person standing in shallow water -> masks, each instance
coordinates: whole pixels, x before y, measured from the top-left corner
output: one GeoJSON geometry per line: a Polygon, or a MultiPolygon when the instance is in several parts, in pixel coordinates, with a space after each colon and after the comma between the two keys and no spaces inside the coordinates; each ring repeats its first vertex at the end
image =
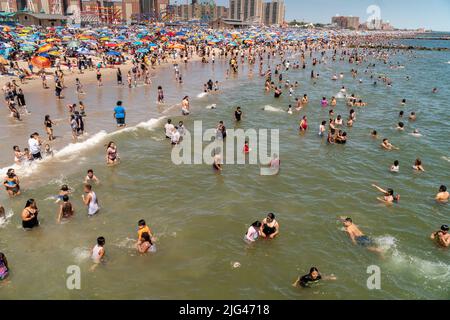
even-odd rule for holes
{"type": "Polygon", "coordinates": [[[71,218],[74,214],[75,212],[71,203],[70,201],[69,203],[69,197],[68,195],[64,195],[62,198],[63,203],[61,204],[60,205],[59,211],[58,213],[57,222],[60,223],[63,219],[67,219],[71,218]]]}
{"type": "Polygon", "coordinates": [[[37,207],[36,202],[34,199],[29,199],[26,204],[25,208],[22,212],[22,227],[25,229],[31,229],[35,227],[39,226],[38,215],[39,211],[37,207]]]}
{"type": "Polygon", "coordinates": [[[99,210],[99,205],[97,197],[90,184],[86,184],[84,187],[84,191],[85,195],[82,195],[82,199],[88,210],[88,215],[91,216],[95,215],[99,210]]]}
{"type": "Polygon", "coordinates": [[[117,101],[116,107],[114,109],[114,118],[116,119],[117,127],[121,128],[126,126],[125,120],[126,114],[125,108],[122,105],[122,101],[117,101]]]}

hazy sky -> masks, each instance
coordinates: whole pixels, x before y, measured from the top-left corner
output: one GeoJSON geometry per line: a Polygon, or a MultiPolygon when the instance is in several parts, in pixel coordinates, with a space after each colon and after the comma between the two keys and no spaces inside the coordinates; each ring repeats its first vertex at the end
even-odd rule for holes
{"type": "MultiPolygon", "coordinates": [[[[381,19],[390,21],[395,27],[402,28],[417,28],[422,27],[429,28],[440,31],[450,31],[450,0],[285,0],[287,8],[286,13],[286,19],[289,21],[294,19],[315,22],[329,23],[332,16],[337,14],[359,16],[363,22],[371,15],[365,12],[370,5],[376,5],[380,7],[381,19]]],[[[229,5],[229,0],[216,0],[216,4],[229,5]]],[[[178,0],[178,3],[185,3],[189,0],[178,0]]]]}

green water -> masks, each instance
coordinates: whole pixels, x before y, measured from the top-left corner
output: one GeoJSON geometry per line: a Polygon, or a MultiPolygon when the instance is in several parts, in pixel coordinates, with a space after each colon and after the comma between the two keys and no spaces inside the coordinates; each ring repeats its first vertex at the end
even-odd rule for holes
{"type": "MultiPolygon", "coordinates": [[[[377,61],[376,73],[389,73],[395,85],[390,89],[381,84],[374,88],[361,65],[357,80],[351,78],[349,71],[357,66],[342,62],[323,64],[315,67],[320,76],[315,85],[309,79],[310,70],[292,70],[283,77],[301,83],[297,95],[309,94],[310,104],[299,113],[269,112],[260,110],[266,105],[285,110],[290,102],[286,92],[280,100],[264,94],[262,81],[255,67],[254,78],[248,78],[247,67],[235,78],[225,80],[226,62],[209,65],[193,64],[182,70],[185,82],[182,88],[174,83],[170,67],[160,74],[151,88],[119,88],[109,83],[99,90],[91,86],[85,100],[88,106],[87,130],[92,142],[68,156],[57,158],[42,165],[23,181],[24,195],[12,200],[2,199],[5,207],[15,213],[0,229],[0,249],[7,255],[11,268],[10,280],[0,286],[0,299],[390,299],[448,299],[450,286],[449,250],[437,248],[429,239],[430,233],[449,220],[449,204],[436,204],[433,198],[440,184],[449,184],[449,116],[447,108],[450,92],[446,79],[450,66],[447,53],[421,52],[415,56],[399,55],[392,58],[404,65],[406,69],[392,70],[377,61]],[[233,114],[236,105],[241,105],[245,116],[239,128],[272,128],[280,130],[280,154],[282,169],[279,176],[261,177],[257,165],[225,165],[222,175],[214,174],[209,165],[173,165],[170,159],[171,147],[165,139],[162,129],[164,118],[153,128],[146,126],[112,135],[94,135],[101,130],[114,131],[111,109],[116,99],[122,99],[127,109],[130,127],[152,118],[171,117],[175,123],[182,119],[188,129],[192,128],[194,120],[203,120],[203,128],[214,128],[221,119],[229,129],[234,127],[233,114]],[[320,106],[320,97],[336,95],[342,85],[368,102],[368,107],[357,111],[357,120],[353,128],[345,128],[349,137],[347,145],[329,146],[317,136],[319,122],[328,119],[328,110],[320,106]],[[388,248],[384,258],[352,245],[337,219],[349,215],[360,228],[388,248]],[[253,221],[264,218],[268,212],[274,212],[281,227],[278,239],[247,245],[242,237],[253,221]],[[87,168],[93,168],[102,183],[94,188],[102,208],[97,216],[89,219],[81,202],[82,180],[87,168]],[[57,205],[49,197],[56,194],[63,182],[76,189],[71,200],[77,212],[73,219],[62,225],[56,223],[57,205]],[[133,247],[138,219],[146,219],[158,238],[156,253],[139,256],[133,247]],[[157,84],[163,84],[169,105],[178,103],[185,94],[191,95],[192,117],[182,118],[177,109],[163,114],[154,104],[157,84]],[[337,281],[324,281],[311,289],[292,288],[291,284],[299,274],[304,274],[315,265],[325,274],[335,274],[337,281]],[[41,227],[29,232],[21,230],[20,212],[29,197],[36,198],[40,212],[41,227]],[[89,251],[99,235],[106,237],[107,262],[91,273],[89,251]],[[402,196],[399,204],[389,207],[379,203],[372,183],[392,188],[402,196]],[[112,168],[104,165],[104,143],[114,140],[120,149],[121,165],[112,168]],[[67,290],[66,285],[66,267],[77,264],[82,270],[81,290],[67,290]],[[221,81],[222,93],[200,99],[195,97],[209,78],[221,81]],[[372,265],[381,267],[381,290],[368,290],[366,268],[372,265]],[[406,121],[406,132],[400,133],[395,130],[399,110],[417,113],[418,119],[414,124],[406,121]],[[386,153],[369,135],[374,128],[401,150],[386,153]],[[298,119],[307,114],[310,128],[303,137],[297,134],[298,119]],[[416,174],[411,168],[417,156],[422,159],[426,172],[416,174]],[[400,174],[392,175],[388,169],[394,160],[400,160],[400,174]],[[330,80],[332,74],[345,72],[345,78],[336,82],[330,80]],[[408,135],[417,127],[424,136],[419,138],[408,135]],[[432,87],[440,88],[439,94],[431,95],[432,87]],[[409,101],[403,108],[399,103],[403,97],[409,101]],[[214,111],[205,108],[213,103],[218,106],[214,111]],[[233,262],[240,262],[240,268],[233,268],[233,262]]],[[[39,100],[55,118],[64,116],[64,106],[56,106],[51,93],[29,94],[34,113],[22,127],[10,127],[2,120],[2,150],[8,150],[13,143],[24,145],[27,136],[40,121],[39,100]]],[[[341,99],[334,112],[347,118],[348,108],[341,99]]],[[[57,135],[69,136],[68,125],[55,128],[57,135]]],[[[10,153],[2,155],[2,168],[12,163],[10,153]]],[[[75,99],[74,94],[67,91],[67,103],[75,99]]]]}

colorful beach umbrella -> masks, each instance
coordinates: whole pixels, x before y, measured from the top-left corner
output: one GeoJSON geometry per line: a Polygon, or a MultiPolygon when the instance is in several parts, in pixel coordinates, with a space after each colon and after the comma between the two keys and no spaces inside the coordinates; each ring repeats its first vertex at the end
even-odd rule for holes
{"type": "Polygon", "coordinates": [[[41,69],[47,68],[51,67],[51,62],[48,58],[40,56],[36,56],[31,59],[31,61],[32,65],[41,69]]]}
{"type": "Polygon", "coordinates": [[[44,45],[38,49],[39,54],[40,53],[49,51],[54,47],[50,44],[45,44],[47,45],[44,45]]]}

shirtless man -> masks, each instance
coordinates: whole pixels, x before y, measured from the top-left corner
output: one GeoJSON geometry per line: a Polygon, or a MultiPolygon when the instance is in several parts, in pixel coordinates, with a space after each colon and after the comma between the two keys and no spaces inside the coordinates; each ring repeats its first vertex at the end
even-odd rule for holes
{"type": "Polygon", "coordinates": [[[448,233],[449,229],[448,225],[442,225],[440,230],[432,233],[430,237],[431,239],[436,241],[440,246],[445,247],[449,247],[450,245],[450,234],[448,233]]]}
{"type": "Polygon", "coordinates": [[[352,241],[354,245],[359,245],[365,247],[370,251],[381,253],[382,251],[381,249],[376,247],[372,239],[362,233],[362,231],[355,225],[353,223],[351,218],[347,217],[348,218],[341,218],[341,220],[346,231],[352,241]]]}
{"type": "Polygon", "coordinates": [[[435,198],[437,200],[435,201],[444,202],[448,202],[450,195],[448,191],[447,192],[447,188],[445,185],[441,185],[439,189],[439,191],[435,198]]]}

